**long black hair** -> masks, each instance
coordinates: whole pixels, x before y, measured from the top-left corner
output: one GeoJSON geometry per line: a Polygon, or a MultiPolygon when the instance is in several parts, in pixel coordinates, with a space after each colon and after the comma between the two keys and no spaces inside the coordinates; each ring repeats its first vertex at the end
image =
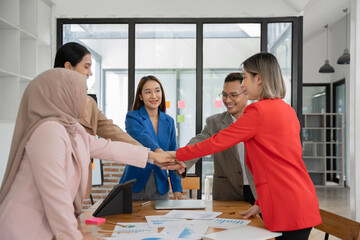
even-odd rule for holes
{"type": "Polygon", "coordinates": [[[159,107],[161,111],[165,113],[166,112],[165,93],[163,89],[163,87],[159,79],[154,76],[150,75],[148,76],[146,76],[142,77],[139,83],[137,88],[135,97],[133,105],[132,110],[136,110],[142,107],[144,104],[143,100],[140,99],[140,96],[142,92],[143,87],[147,81],[156,81],[160,86],[160,87],[162,94],[162,98],[161,103],[159,107]]]}
{"type": "Polygon", "coordinates": [[[58,50],[55,57],[54,68],[58,67],[60,68],[64,68],[64,64],[67,62],[71,62],[69,63],[74,67],[82,60],[85,55],[90,54],[89,50],[85,47],[78,43],[74,42],[70,42],[61,46],[58,50]]]}

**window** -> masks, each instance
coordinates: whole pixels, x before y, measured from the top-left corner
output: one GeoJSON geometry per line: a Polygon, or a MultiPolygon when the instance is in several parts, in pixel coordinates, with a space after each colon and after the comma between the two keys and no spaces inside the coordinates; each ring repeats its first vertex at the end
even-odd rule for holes
{"type": "Polygon", "coordinates": [[[151,75],[156,76],[162,84],[164,89],[167,103],[166,113],[170,115],[175,121],[177,136],[177,147],[186,145],[191,138],[195,135],[196,131],[195,127],[196,95],[196,24],[138,24],[135,28],[135,82],[134,95],[140,79],[144,76],[151,75]]]}
{"type": "MultiPolygon", "coordinates": [[[[230,23],[228,24],[204,24],[203,35],[204,35],[203,42],[203,107],[202,122],[204,127],[206,118],[212,115],[226,111],[221,99],[217,96],[222,92],[225,77],[232,72],[239,72],[239,67],[242,62],[254,54],[259,52],[261,48],[260,34],[261,24],[246,24],[230,23]]],[[[213,155],[208,156],[202,158],[202,181],[204,193],[212,195],[212,188],[206,190],[212,185],[205,185],[205,182],[211,181],[214,172],[213,155]]]]}

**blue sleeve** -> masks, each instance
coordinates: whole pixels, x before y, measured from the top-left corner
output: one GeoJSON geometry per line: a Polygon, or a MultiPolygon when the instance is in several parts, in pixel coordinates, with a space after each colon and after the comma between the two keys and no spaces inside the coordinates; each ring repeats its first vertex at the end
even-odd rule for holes
{"type": "Polygon", "coordinates": [[[147,128],[142,124],[142,118],[136,111],[132,111],[127,113],[125,123],[125,128],[128,134],[143,145],[144,146],[149,148],[153,151],[160,147],[151,137],[149,133],[147,128]]]}
{"type": "MultiPolygon", "coordinates": [[[[169,170],[169,174],[171,185],[174,193],[175,192],[183,192],[181,181],[181,178],[176,175],[173,170],[169,170]]],[[[174,121],[169,115],[170,127],[170,140],[169,151],[175,151],[177,150],[176,141],[176,133],[174,121]]]]}
{"type": "Polygon", "coordinates": [[[170,127],[170,142],[168,151],[175,151],[177,150],[176,139],[176,133],[174,121],[169,115],[170,127]]]}
{"type": "Polygon", "coordinates": [[[174,193],[175,192],[183,192],[181,181],[181,178],[177,176],[178,175],[174,173],[174,170],[169,170],[169,174],[171,185],[174,193]]]}

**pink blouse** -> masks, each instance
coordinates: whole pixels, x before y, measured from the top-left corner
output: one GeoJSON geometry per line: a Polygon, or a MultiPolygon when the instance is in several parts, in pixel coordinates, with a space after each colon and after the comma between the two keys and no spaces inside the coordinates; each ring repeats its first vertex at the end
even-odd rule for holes
{"type": "Polygon", "coordinates": [[[73,202],[80,185],[82,194],[84,198],[87,183],[89,162],[90,158],[99,158],[144,168],[146,166],[149,149],[121,142],[112,142],[111,140],[99,139],[86,133],[85,129],[77,122],[77,134],[75,138],[78,150],[79,162],[73,160],[72,154],[74,154],[68,133],[60,123],[53,121],[47,121],[40,125],[33,133],[27,143],[21,163],[11,187],[6,197],[0,206],[0,235],[3,240],[12,239],[53,239],[82,239],[82,235],[78,229],[77,219],[75,218],[73,202]]]}

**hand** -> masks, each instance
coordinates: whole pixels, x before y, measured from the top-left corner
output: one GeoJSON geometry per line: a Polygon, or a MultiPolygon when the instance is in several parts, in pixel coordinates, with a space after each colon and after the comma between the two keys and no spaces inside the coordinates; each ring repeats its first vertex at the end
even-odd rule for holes
{"type": "Polygon", "coordinates": [[[167,151],[167,153],[171,155],[175,158],[176,158],[176,151],[167,151]]]}
{"type": "Polygon", "coordinates": [[[163,165],[161,169],[164,170],[177,170],[179,174],[183,174],[181,173],[185,172],[186,167],[185,163],[177,160],[176,159],[175,163],[167,165],[163,165]]]}
{"type": "Polygon", "coordinates": [[[178,200],[182,199],[182,193],[180,192],[173,192],[174,197],[177,201],[178,200]]]}
{"type": "Polygon", "coordinates": [[[175,164],[175,158],[171,156],[171,155],[166,152],[150,152],[149,154],[149,158],[154,160],[154,164],[158,165],[160,167],[165,166],[171,164],[171,165],[175,164]]]}
{"type": "Polygon", "coordinates": [[[255,215],[260,213],[260,207],[258,205],[254,205],[246,211],[239,213],[239,214],[243,216],[244,219],[248,219],[250,217],[255,216],[255,215]]]}
{"type": "Polygon", "coordinates": [[[160,152],[164,152],[161,148],[157,148],[157,150],[156,148],[154,152],[158,152],[156,153],[160,152]]]}

